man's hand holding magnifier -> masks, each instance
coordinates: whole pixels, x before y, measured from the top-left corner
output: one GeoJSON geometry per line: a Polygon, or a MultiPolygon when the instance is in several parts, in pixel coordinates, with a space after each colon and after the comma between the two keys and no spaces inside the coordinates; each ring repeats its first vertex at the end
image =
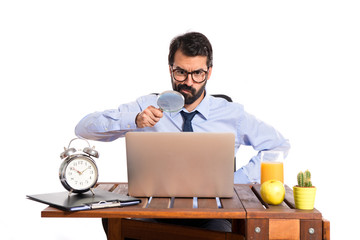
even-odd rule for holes
{"type": "Polygon", "coordinates": [[[148,107],[137,115],[136,118],[136,124],[138,128],[151,127],[152,127],[163,117],[163,113],[161,109],[155,108],[154,106],[150,106],[148,107]]]}
{"type": "Polygon", "coordinates": [[[156,123],[160,121],[160,120],[163,116],[163,111],[170,112],[175,112],[180,110],[184,105],[184,99],[183,95],[178,92],[174,91],[165,91],[158,96],[157,103],[159,107],[159,108],[153,107],[155,106],[150,106],[148,107],[137,115],[135,121],[138,128],[151,127],[155,126],[156,123]]]}

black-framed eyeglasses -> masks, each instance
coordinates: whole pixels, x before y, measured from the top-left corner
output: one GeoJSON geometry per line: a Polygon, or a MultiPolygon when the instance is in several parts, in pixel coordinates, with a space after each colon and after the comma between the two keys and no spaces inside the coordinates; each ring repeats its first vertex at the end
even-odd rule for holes
{"type": "Polygon", "coordinates": [[[208,75],[208,71],[201,69],[190,72],[187,71],[183,69],[179,68],[173,69],[172,67],[172,75],[175,80],[179,82],[183,82],[187,80],[189,74],[191,74],[192,80],[197,83],[201,83],[205,81],[206,80],[208,75]]]}

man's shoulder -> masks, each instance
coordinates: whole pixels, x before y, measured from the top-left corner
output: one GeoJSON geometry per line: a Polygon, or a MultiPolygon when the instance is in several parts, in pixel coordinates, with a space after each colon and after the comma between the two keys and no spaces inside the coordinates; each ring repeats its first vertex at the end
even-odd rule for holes
{"type": "Polygon", "coordinates": [[[210,106],[213,107],[223,107],[237,109],[241,110],[243,109],[243,105],[239,103],[235,102],[232,101],[230,97],[229,99],[228,96],[224,95],[210,95],[209,98],[210,106]]]}
{"type": "Polygon", "coordinates": [[[149,93],[151,94],[144,95],[138,98],[137,101],[143,103],[149,103],[154,104],[152,103],[156,102],[158,95],[157,93],[149,93]]]}
{"type": "Polygon", "coordinates": [[[208,118],[223,119],[224,119],[230,122],[237,122],[246,117],[246,113],[244,109],[243,105],[235,102],[230,102],[226,99],[212,96],[208,96],[208,107],[209,105],[208,114],[208,118]]]}
{"type": "Polygon", "coordinates": [[[129,109],[135,109],[140,107],[140,111],[142,109],[144,109],[150,105],[152,105],[156,104],[157,100],[157,96],[153,94],[147,94],[149,95],[144,95],[137,98],[136,99],[135,101],[130,102],[119,105],[118,109],[121,111],[129,111],[129,109]]]}

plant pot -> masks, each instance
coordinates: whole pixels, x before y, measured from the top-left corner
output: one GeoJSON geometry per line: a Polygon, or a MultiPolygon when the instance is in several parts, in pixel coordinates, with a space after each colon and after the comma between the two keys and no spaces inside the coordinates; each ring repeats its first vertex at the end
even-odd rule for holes
{"type": "Polygon", "coordinates": [[[294,186],[293,189],[293,193],[295,202],[295,206],[297,209],[308,210],[312,210],[314,207],[315,197],[316,191],[316,187],[302,187],[294,186]]]}

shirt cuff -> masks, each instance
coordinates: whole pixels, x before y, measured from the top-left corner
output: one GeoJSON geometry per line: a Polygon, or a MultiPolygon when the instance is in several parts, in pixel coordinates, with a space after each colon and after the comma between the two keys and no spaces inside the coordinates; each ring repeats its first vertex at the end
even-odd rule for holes
{"type": "Polygon", "coordinates": [[[120,126],[121,129],[124,130],[135,130],[137,128],[135,120],[138,113],[124,113],[121,119],[120,126]]]}
{"type": "Polygon", "coordinates": [[[139,113],[129,112],[119,112],[115,110],[109,110],[111,111],[106,111],[103,115],[106,119],[110,119],[109,120],[106,125],[105,123],[105,127],[104,131],[106,132],[111,131],[122,131],[135,130],[137,127],[135,121],[136,115],[139,113]]]}

